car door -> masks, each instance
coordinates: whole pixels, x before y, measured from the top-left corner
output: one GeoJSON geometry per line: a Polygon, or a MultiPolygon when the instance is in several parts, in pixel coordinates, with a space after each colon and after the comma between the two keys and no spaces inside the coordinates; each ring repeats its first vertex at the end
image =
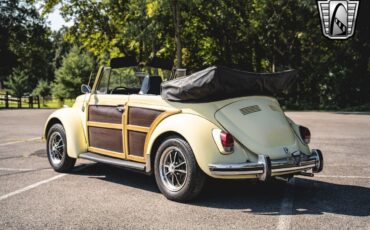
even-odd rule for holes
{"type": "Polygon", "coordinates": [[[129,95],[127,94],[113,94],[114,90],[123,86],[121,79],[116,79],[112,73],[112,69],[105,66],[88,102],[87,119],[88,147],[88,151],[114,157],[125,159],[125,143],[124,130],[125,110],[129,95]]]}

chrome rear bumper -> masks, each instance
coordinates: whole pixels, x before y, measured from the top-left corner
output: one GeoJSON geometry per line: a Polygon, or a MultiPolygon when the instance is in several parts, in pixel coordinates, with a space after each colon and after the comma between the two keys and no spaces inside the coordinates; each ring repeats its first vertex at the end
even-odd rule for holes
{"type": "Polygon", "coordinates": [[[253,163],[245,162],[247,163],[225,164],[210,164],[209,169],[213,175],[224,176],[231,176],[256,175],[259,179],[263,181],[272,176],[279,174],[287,174],[291,173],[293,174],[302,171],[306,171],[312,169],[313,172],[317,173],[321,171],[323,167],[323,161],[322,154],[320,150],[312,150],[312,155],[303,159],[300,158],[298,162],[294,163],[288,160],[271,161],[269,157],[265,155],[258,155],[258,163],[253,163]]]}

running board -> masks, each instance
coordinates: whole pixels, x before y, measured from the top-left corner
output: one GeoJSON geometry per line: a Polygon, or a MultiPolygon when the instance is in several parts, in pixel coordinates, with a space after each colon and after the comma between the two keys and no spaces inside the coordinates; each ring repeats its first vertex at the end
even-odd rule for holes
{"type": "Polygon", "coordinates": [[[121,167],[137,170],[141,171],[145,171],[145,164],[136,162],[129,161],[125,160],[102,155],[89,152],[87,152],[79,155],[79,158],[90,160],[95,162],[108,164],[121,167]]]}

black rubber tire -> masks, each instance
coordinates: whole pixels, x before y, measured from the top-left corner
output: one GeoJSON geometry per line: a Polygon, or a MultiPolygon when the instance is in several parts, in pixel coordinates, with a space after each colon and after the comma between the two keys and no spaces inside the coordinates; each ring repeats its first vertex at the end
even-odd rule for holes
{"type": "Polygon", "coordinates": [[[203,172],[199,167],[197,163],[193,152],[189,144],[183,139],[177,136],[170,136],[164,140],[158,149],[155,157],[154,168],[154,172],[157,185],[159,189],[162,193],[167,199],[179,202],[184,202],[189,201],[197,197],[203,188],[206,176],[203,172]],[[171,146],[175,146],[179,148],[185,156],[188,166],[187,171],[188,175],[184,185],[179,191],[175,192],[168,190],[161,180],[159,169],[160,159],[165,149],[171,146]]]}
{"type": "Polygon", "coordinates": [[[317,149],[315,151],[317,152],[319,159],[320,163],[319,167],[314,167],[313,170],[314,173],[319,173],[323,170],[324,162],[323,156],[321,150],[317,149]]]}
{"type": "Polygon", "coordinates": [[[67,143],[65,131],[62,125],[60,124],[54,124],[49,130],[48,132],[46,144],[47,154],[49,162],[53,169],[58,172],[68,172],[72,170],[75,164],[76,160],[75,158],[72,158],[68,156],[67,151],[67,143]],[[64,148],[62,160],[61,160],[60,164],[56,165],[52,163],[49,152],[49,143],[51,135],[56,132],[58,132],[62,138],[64,143],[64,148]]]}

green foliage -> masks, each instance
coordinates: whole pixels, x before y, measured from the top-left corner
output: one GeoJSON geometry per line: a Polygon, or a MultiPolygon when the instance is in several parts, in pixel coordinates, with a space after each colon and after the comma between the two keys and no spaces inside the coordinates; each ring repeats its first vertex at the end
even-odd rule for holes
{"type": "Polygon", "coordinates": [[[75,46],[70,51],[63,59],[62,64],[60,68],[56,70],[55,75],[55,81],[52,86],[52,90],[53,96],[57,98],[62,100],[66,98],[74,98],[80,94],[80,87],[83,83],[87,84],[95,63],[93,57],[86,52],[81,50],[75,46]]]}
{"type": "Polygon", "coordinates": [[[140,88],[141,85],[140,84],[139,78],[135,75],[136,71],[133,70],[135,69],[129,68],[125,68],[121,69],[113,69],[111,74],[110,83],[110,87],[111,89],[115,87],[122,86],[130,88],[140,88]]]}
{"type": "Polygon", "coordinates": [[[51,108],[56,109],[61,108],[65,105],[72,107],[75,101],[75,99],[66,99],[62,101],[61,101],[57,99],[51,99],[43,102],[45,103],[41,104],[41,108],[51,108]]]}
{"type": "Polygon", "coordinates": [[[48,81],[44,80],[40,80],[38,83],[38,84],[35,89],[34,89],[32,94],[35,95],[41,96],[42,97],[46,97],[51,95],[51,87],[48,81]]]}
{"type": "Polygon", "coordinates": [[[43,100],[43,104],[45,104],[45,98],[51,95],[51,86],[49,82],[45,80],[40,80],[37,85],[35,89],[33,90],[32,94],[35,95],[40,96],[43,100]]]}
{"type": "Polygon", "coordinates": [[[76,0],[64,1],[46,0],[46,10],[50,10],[58,3],[63,2],[62,12],[67,20],[73,20],[75,24],[68,31],[65,38],[72,43],[80,43],[81,47],[85,48],[96,56],[106,61],[113,57],[117,57],[127,55],[135,55],[139,61],[145,61],[148,57],[156,55],[162,57],[168,57],[173,59],[175,52],[175,46],[173,42],[173,36],[174,31],[172,23],[172,14],[168,1],[163,0],[159,1],[155,0],[136,0],[122,1],[118,0],[104,1],[98,1],[76,0]]]}
{"type": "Polygon", "coordinates": [[[79,86],[82,82],[86,83],[92,67],[87,60],[92,57],[74,47],[70,52],[71,44],[91,53],[102,63],[107,63],[110,58],[134,54],[139,62],[154,56],[168,58],[178,65],[182,65],[188,69],[188,73],[214,64],[258,72],[271,72],[294,68],[299,70],[299,77],[297,83],[286,96],[280,99],[281,103],[288,108],[319,109],[337,109],[370,103],[370,26],[367,15],[370,9],[369,1],[362,1],[359,10],[355,35],[347,40],[336,41],[330,40],[322,35],[316,2],[311,0],[297,0],[293,1],[277,0],[224,0],[212,1],[190,0],[100,0],[45,0],[44,14],[61,2],[64,19],[74,21],[74,26],[52,35],[54,46],[50,46],[50,32],[44,28],[44,22],[27,0],[12,0],[3,2],[0,17],[0,82],[10,74],[12,68],[19,67],[26,71],[31,87],[35,86],[39,79],[53,79],[52,67],[58,68],[52,93],[60,98],[73,97],[79,93],[79,86]],[[177,47],[181,48],[179,57],[177,47]],[[182,58],[181,64],[176,62],[182,58]],[[84,70],[83,66],[91,66],[84,70]]]}
{"type": "Polygon", "coordinates": [[[63,57],[68,54],[68,53],[73,46],[74,45],[65,40],[66,30],[67,29],[63,28],[58,31],[55,32],[55,31],[51,34],[51,38],[53,42],[54,57],[53,61],[53,65],[55,69],[58,69],[62,65],[63,57]]]}
{"type": "Polygon", "coordinates": [[[7,90],[8,88],[9,93],[17,97],[18,98],[20,98],[27,92],[28,88],[27,80],[27,76],[26,72],[18,68],[14,69],[10,77],[5,83],[7,90]]]}
{"type": "Polygon", "coordinates": [[[11,73],[13,68],[19,68],[26,72],[28,86],[31,88],[35,87],[39,79],[53,79],[53,67],[51,61],[53,54],[52,44],[49,38],[50,34],[49,30],[45,25],[45,21],[38,13],[37,9],[32,3],[32,1],[24,0],[9,0],[7,1],[1,0],[0,4],[0,83],[6,80],[11,73]]]}

